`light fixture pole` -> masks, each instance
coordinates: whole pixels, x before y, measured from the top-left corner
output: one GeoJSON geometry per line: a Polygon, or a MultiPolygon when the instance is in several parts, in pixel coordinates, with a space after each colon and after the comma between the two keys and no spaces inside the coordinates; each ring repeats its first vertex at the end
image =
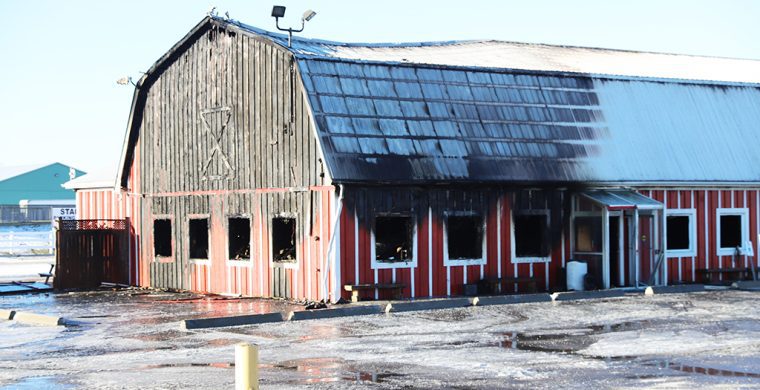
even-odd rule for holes
{"type": "Polygon", "coordinates": [[[305,22],[311,20],[315,15],[316,17],[316,12],[308,8],[303,14],[301,19],[302,25],[300,29],[288,28],[281,28],[279,25],[279,18],[284,17],[285,13],[286,7],[282,6],[273,6],[272,12],[271,16],[275,18],[276,22],[276,28],[281,31],[285,31],[288,32],[288,47],[291,47],[292,39],[292,34],[295,32],[302,32],[305,26],[305,22]]]}

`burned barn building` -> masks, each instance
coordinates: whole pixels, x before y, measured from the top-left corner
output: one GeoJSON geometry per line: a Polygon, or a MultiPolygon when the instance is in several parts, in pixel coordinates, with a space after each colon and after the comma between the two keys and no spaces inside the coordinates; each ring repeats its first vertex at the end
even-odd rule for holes
{"type": "Polygon", "coordinates": [[[131,284],[226,294],[307,299],[348,299],[357,288],[361,298],[454,296],[465,294],[473,284],[503,293],[564,288],[563,270],[571,259],[585,260],[597,288],[697,282],[709,270],[748,267],[753,263],[760,219],[760,154],[755,151],[760,132],[760,75],[755,61],[489,41],[394,44],[350,44],[299,38],[270,33],[235,21],[208,16],[164,55],[137,83],[115,188],[82,188],[77,192],[79,218],[127,218],[130,225],[130,280],[131,284]]]}

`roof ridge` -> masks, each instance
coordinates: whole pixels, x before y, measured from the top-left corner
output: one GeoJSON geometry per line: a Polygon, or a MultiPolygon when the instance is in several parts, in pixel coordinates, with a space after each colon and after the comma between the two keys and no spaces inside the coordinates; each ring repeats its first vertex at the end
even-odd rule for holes
{"type": "MultiPolygon", "coordinates": [[[[760,62],[760,59],[693,54],[627,49],[561,44],[556,44],[540,42],[526,42],[485,38],[485,39],[451,40],[398,42],[350,42],[334,41],[316,38],[311,38],[300,36],[293,36],[292,41],[297,43],[316,44],[349,48],[401,48],[450,46],[489,43],[552,48],[579,49],[600,52],[610,52],[640,54],[646,54],[681,57],[704,58],[760,62]]],[[[217,21],[237,26],[258,34],[279,40],[287,40],[287,35],[252,26],[236,20],[221,18],[217,16],[211,18],[217,21]]]]}

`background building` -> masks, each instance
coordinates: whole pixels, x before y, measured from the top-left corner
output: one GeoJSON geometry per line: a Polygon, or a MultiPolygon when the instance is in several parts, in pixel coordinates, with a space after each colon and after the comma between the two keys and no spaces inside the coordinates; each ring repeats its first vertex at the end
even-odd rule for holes
{"type": "Polygon", "coordinates": [[[33,222],[47,222],[51,220],[50,208],[54,206],[59,207],[72,207],[75,202],[75,194],[73,190],[63,188],[63,184],[85,173],[72,167],[57,162],[52,164],[8,167],[0,167],[0,223],[33,222]]]}

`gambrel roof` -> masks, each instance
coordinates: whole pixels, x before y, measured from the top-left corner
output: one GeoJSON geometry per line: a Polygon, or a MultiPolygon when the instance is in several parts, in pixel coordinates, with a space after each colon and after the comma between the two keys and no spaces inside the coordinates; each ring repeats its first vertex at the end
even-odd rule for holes
{"type": "Polygon", "coordinates": [[[488,41],[393,44],[351,44],[296,38],[289,49],[286,37],[232,21],[208,18],[199,25],[212,24],[268,39],[293,53],[310,103],[317,133],[331,178],[336,182],[381,183],[618,183],[684,184],[707,183],[760,183],[760,153],[755,152],[760,135],[760,61],[488,41]]]}

